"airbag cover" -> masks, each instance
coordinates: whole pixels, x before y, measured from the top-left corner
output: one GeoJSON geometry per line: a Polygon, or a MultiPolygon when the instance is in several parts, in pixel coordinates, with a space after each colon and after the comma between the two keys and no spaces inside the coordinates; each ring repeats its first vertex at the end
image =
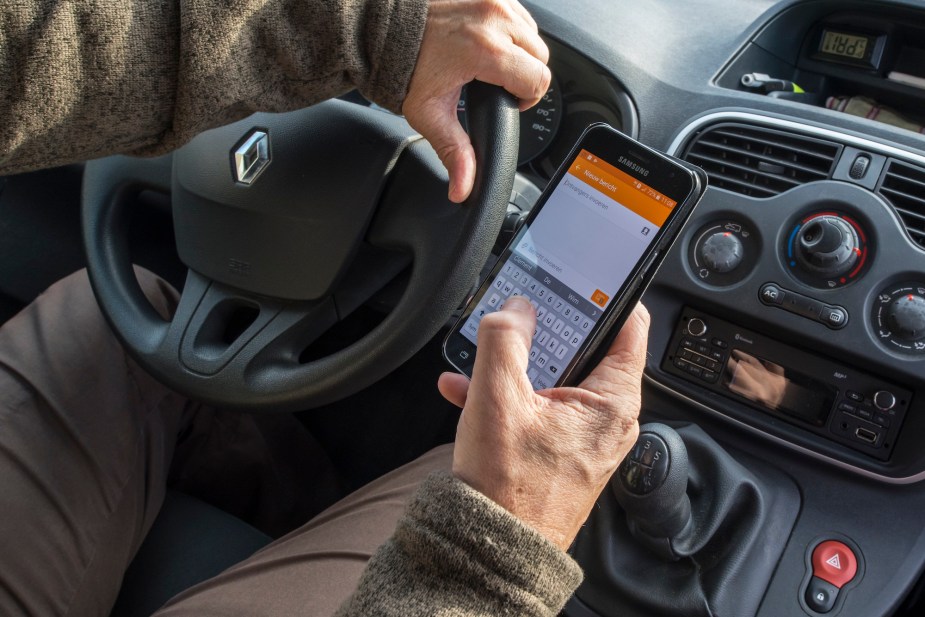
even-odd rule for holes
{"type": "Polygon", "coordinates": [[[365,233],[390,172],[406,145],[418,137],[402,118],[342,101],[330,101],[289,114],[258,113],[231,125],[207,131],[176,152],[173,173],[173,212],[178,251],[183,263],[208,278],[254,293],[292,300],[312,300],[330,294],[365,233]],[[268,133],[269,163],[250,185],[235,180],[235,152],[256,129],[268,133]]]}

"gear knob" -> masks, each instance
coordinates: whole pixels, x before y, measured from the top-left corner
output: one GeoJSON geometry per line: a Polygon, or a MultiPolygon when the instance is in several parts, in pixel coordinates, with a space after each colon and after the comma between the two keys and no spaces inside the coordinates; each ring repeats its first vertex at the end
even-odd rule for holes
{"type": "Polygon", "coordinates": [[[611,489],[627,516],[628,525],[634,537],[654,551],[669,559],[675,558],[671,547],[672,543],[691,531],[691,505],[687,494],[688,472],[688,462],[687,451],[683,441],[675,430],[665,424],[649,423],[640,427],[640,435],[635,445],[621,464],[611,481],[611,489]]]}

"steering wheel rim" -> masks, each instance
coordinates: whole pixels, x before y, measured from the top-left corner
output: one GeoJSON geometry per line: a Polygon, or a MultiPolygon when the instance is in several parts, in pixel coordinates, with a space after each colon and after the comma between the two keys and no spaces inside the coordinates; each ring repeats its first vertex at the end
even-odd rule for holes
{"type": "MultiPolygon", "coordinates": [[[[469,90],[469,127],[478,165],[472,196],[461,206],[446,201],[446,173],[432,149],[412,133],[402,119],[348,103],[332,101],[287,114],[260,114],[201,135],[172,155],[155,159],[111,157],[86,164],[82,201],[82,223],[90,280],[102,311],[129,354],[156,378],[188,396],[227,408],[255,411],[287,411],[312,408],[337,400],[372,384],[410,357],[437,333],[467,294],[488,257],[504,217],[516,169],[519,122],[516,100],[499,88],[473,83],[469,90]],[[373,208],[350,229],[344,268],[322,274],[322,284],[290,285],[281,276],[269,281],[233,279],[236,256],[211,247],[220,269],[195,256],[201,238],[184,238],[185,216],[195,216],[218,195],[227,200],[250,199],[249,189],[221,170],[229,151],[219,153],[223,160],[199,175],[186,173],[210,152],[211,142],[233,143],[257,125],[276,138],[271,163],[263,175],[269,178],[278,153],[294,152],[286,127],[310,126],[324,134],[334,118],[346,118],[325,135],[357,134],[364,146],[381,134],[391,151],[373,157],[382,168],[381,188],[373,193],[373,208]],[[177,309],[171,320],[164,320],[147,301],[136,279],[128,250],[128,202],[144,189],[172,194],[180,255],[189,270],[177,309]],[[395,309],[365,336],[342,350],[305,363],[300,360],[305,347],[357,307],[410,262],[410,279],[395,309]],[[249,306],[249,321],[230,343],[223,317],[249,306]],[[197,202],[185,184],[202,180],[221,187],[197,202]],[[193,206],[178,207],[179,201],[191,201],[193,206]]],[[[232,204],[219,212],[259,223],[261,204],[232,204]]],[[[287,237],[289,220],[294,228],[312,218],[300,209],[279,213],[278,235],[287,237]]],[[[265,270],[276,273],[279,263],[302,250],[288,246],[272,247],[265,270]]],[[[228,245],[241,251],[243,226],[228,245]]],[[[316,149],[308,156],[325,157],[325,151],[316,149]]]]}

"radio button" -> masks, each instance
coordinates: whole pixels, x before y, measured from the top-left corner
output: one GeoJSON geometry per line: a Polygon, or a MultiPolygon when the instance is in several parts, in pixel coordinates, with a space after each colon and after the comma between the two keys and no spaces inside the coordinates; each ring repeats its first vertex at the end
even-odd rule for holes
{"type": "Polygon", "coordinates": [[[896,404],[896,397],[890,391],[881,390],[874,393],[873,400],[874,404],[879,410],[884,411],[892,409],[896,404]]]}
{"type": "Polygon", "coordinates": [[[850,403],[844,402],[839,405],[838,409],[845,412],[853,414],[856,412],[856,407],[850,403]]]}
{"type": "Polygon", "coordinates": [[[707,331],[707,326],[703,320],[699,318],[693,318],[688,321],[687,326],[687,332],[691,335],[695,337],[702,337],[707,331]]]}

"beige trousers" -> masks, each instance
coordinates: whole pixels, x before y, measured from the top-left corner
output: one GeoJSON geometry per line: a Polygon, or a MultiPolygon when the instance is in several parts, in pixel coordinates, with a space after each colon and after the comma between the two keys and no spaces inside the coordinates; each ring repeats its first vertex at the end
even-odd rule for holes
{"type": "MultiPolygon", "coordinates": [[[[83,271],[56,284],[0,330],[0,615],[107,617],[116,598],[123,574],[160,510],[178,437],[209,412],[157,383],[127,357],[100,314],[83,271]]],[[[243,615],[330,616],[353,590],[368,558],[391,533],[413,489],[429,472],[450,466],[452,448],[446,445],[361,489],[237,566],[173,599],[158,615],[243,615]]],[[[139,271],[139,280],[155,307],[164,314],[172,311],[176,292],[152,275],[139,271]]]]}

